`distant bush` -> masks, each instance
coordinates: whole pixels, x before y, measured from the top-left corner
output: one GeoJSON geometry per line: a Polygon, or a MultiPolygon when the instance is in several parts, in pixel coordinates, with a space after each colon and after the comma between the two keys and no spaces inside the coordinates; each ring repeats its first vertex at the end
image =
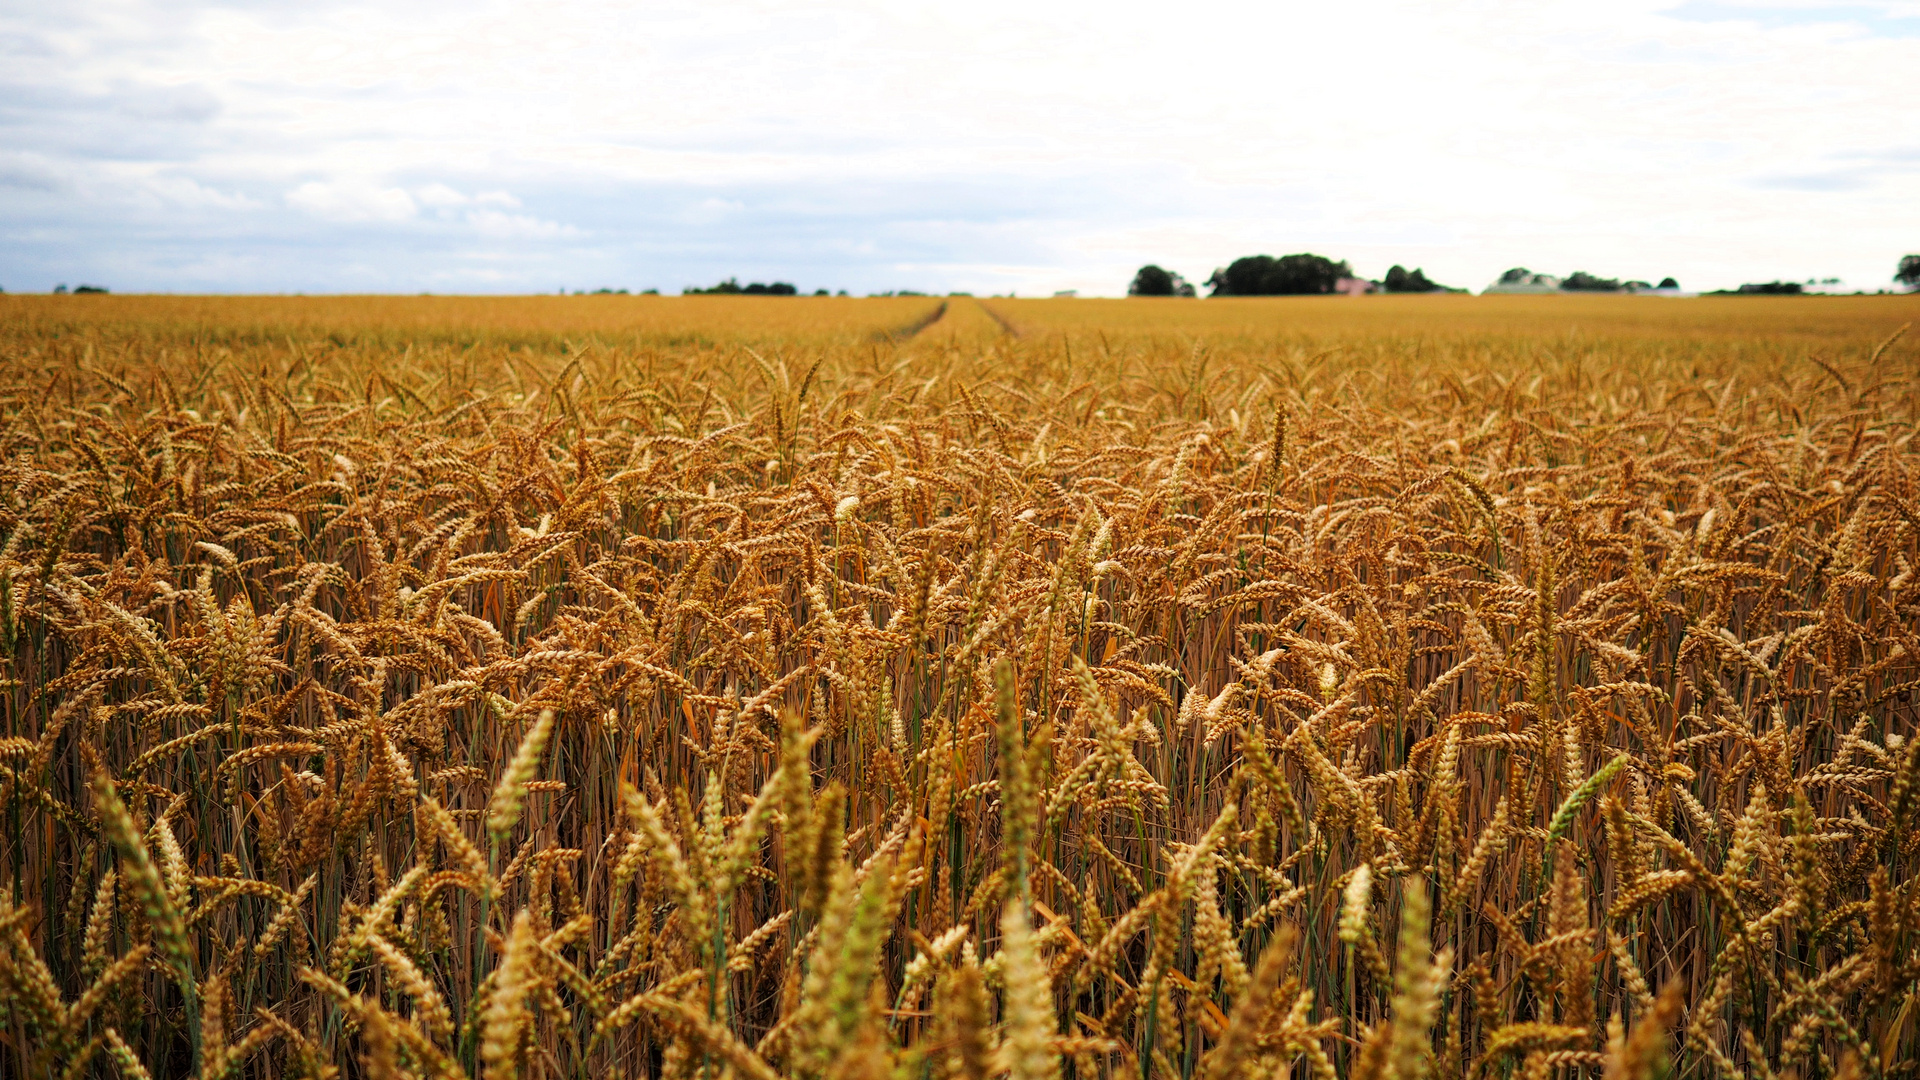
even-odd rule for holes
{"type": "Polygon", "coordinates": [[[1154,264],[1147,264],[1138,271],[1128,289],[1128,296],[1194,297],[1197,291],[1182,275],[1164,269],[1154,264]]]}
{"type": "Polygon", "coordinates": [[[1751,283],[1743,284],[1734,290],[1717,290],[1711,295],[1803,295],[1806,287],[1800,282],[1775,281],[1766,283],[1751,283]]]}
{"type": "Polygon", "coordinates": [[[1276,258],[1260,255],[1239,258],[1224,269],[1216,270],[1207,282],[1213,296],[1314,295],[1333,293],[1340,279],[1353,276],[1349,264],[1308,253],[1299,253],[1276,258]]]}
{"type": "Polygon", "coordinates": [[[94,285],[83,284],[78,286],[73,290],[76,295],[81,294],[106,294],[110,291],[107,287],[94,285]]]}
{"type": "Polygon", "coordinates": [[[1903,256],[1900,260],[1893,280],[1911,289],[1920,289],[1920,254],[1911,254],[1903,256]]]}
{"type": "Polygon", "coordinates": [[[1662,279],[1657,287],[1661,289],[1667,289],[1678,290],[1680,286],[1675,278],[1669,276],[1662,279]]]}

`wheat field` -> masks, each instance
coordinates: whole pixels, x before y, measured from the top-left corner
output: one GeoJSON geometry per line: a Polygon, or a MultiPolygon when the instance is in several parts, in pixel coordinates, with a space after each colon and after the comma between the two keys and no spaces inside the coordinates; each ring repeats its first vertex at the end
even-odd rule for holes
{"type": "Polygon", "coordinates": [[[1920,298],[1400,298],[1157,302],[704,297],[366,298],[0,297],[0,1077],[660,1078],[664,1080],[1330,1080],[1914,1077],[1920,1053],[1920,347],[1901,334],[1920,298]]]}

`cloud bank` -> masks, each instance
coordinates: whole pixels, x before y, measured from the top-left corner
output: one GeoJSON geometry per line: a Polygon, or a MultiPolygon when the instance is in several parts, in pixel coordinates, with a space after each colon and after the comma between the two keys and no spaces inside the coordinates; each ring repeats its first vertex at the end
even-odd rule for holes
{"type": "Polygon", "coordinates": [[[1920,4],[1627,2],[1606,7],[1495,2],[1230,5],[775,3],[173,3],[109,0],[84,6],[0,5],[0,287],[22,292],[85,279],[126,291],[537,291],[604,286],[672,290],[733,275],[833,288],[1116,293],[1146,260],[1201,278],[1240,253],[1321,250],[1376,276],[1399,261],[1450,283],[1478,286],[1513,264],[1718,286],[1749,280],[1838,276],[1863,288],[1884,285],[1900,253],[1920,249],[1920,135],[1907,82],[1920,56],[1920,4]]]}

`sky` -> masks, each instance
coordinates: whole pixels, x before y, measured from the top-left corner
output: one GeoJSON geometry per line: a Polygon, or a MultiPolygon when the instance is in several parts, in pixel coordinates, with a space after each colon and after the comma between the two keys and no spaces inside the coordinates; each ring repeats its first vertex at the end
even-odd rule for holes
{"type": "Polygon", "coordinates": [[[90,282],[121,292],[517,293],[604,288],[673,291],[730,277],[845,290],[1120,295],[1138,266],[1153,261],[1199,282],[1237,256],[1315,251],[1377,279],[1395,262],[1476,291],[1511,266],[1717,288],[1753,281],[1841,278],[1846,288],[1886,288],[1900,256],[1920,248],[1920,2],[1372,0],[1244,3],[870,2],[441,2],[0,0],[0,288],[19,293],[90,282]]]}

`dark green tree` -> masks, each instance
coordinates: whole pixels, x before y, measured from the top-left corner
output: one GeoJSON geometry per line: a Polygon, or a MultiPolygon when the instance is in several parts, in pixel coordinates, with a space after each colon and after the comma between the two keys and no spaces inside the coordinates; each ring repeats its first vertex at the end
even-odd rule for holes
{"type": "Polygon", "coordinates": [[[1657,288],[1679,290],[1679,284],[1675,278],[1669,276],[1662,279],[1657,288]]]}
{"type": "Polygon", "coordinates": [[[1246,296],[1261,295],[1260,288],[1264,276],[1274,263],[1274,258],[1265,254],[1236,259],[1224,269],[1216,269],[1205,284],[1210,288],[1210,296],[1246,296]]]}
{"type": "Polygon", "coordinates": [[[1899,263],[1893,281],[1914,289],[1920,289],[1920,254],[1910,254],[1902,257],[1899,263]]]}
{"type": "Polygon", "coordinates": [[[1602,278],[1584,271],[1576,271],[1562,280],[1561,289],[1571,291],[1618,291],[1621,287],[1621,282],[1617,279],[1602,278]]]}
{"type": "Polygon", "coordinates": [[[1422,269],[1417,268],[1410,272],[1397,263],[1386,274],[1383,283],[1384,289],[1391,293],[1421,293],[1439,291],[1445,288],[1426,277],[1422,269]]]}
{"type": "Polygon", "coordinates": [[[1128,296],[1172,296],[1174,289],[1174,274],[1155,264],[1148,264],[1138,270],[1127,290],[1128,296]]]}
{"type": "Polygon", "coordinates": [[[1351,267],[1344,261],[1337,262],[1319,255],[1301,253],[1278,258],[1262,278],[1263,295],[1316,295],[1333,293],[1341,279],[1352,277],[1351,267]]]}
{"type": "Polygon", "coordinates": [[[1353,276],[1349,264],[1308,253],[1299,253],[1276,258],[1261,255],[1239,258],[1223,270],[1216,270],[1207,283],[1213,296],[1311,295],[1332,293],[1341,278],[1353,276]]]}
{"type": "Polygon", "coordinates": [[[1180,274],[1166,270],[1154,264],[1147,264],[1138,271],[1128,289],[1128,296],[1150,296],[1193,297],[1195,293],[1194,287],[1180,274]]]}

